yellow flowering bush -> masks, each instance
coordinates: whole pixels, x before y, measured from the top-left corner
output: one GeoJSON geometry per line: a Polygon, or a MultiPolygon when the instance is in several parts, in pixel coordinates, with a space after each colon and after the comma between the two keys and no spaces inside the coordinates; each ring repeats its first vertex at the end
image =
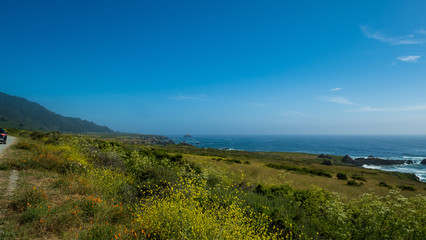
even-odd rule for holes
{"type": "Polygon", "coordinates": [[[248,209],[243,207],[240,199],[235,195],[228,195],[224,199],[220,199],[206,190],[206,181],[195,181],[191,179],[181,179],[180,183],[174,186],[169,186],[168,193],[164,198],[152,197],[148,198],[141,203],[136,211],[137,221],[146,228],[146,232],[159,239],[264,239],[273,239],[277,237],[267,232],[268,222],[266,216],[257,216],[248,209]]]}

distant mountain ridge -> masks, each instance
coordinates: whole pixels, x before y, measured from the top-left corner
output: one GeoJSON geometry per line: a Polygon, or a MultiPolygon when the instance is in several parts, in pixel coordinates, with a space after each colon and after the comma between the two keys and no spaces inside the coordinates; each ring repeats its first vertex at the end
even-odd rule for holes
{"type": "Polygon", "coordinates": [[[34,130],[55,131],[77,133],[86,133],[90,132],[95,133],[109,133],[113,131],[107,127],[98,125],[92,122],[73,117],[65,117],[50,111],[37,103],[28,101],[27,99],[20,97],[13,96],[0,92],[0,127],[5,128],[16,128],[34,130]]]}

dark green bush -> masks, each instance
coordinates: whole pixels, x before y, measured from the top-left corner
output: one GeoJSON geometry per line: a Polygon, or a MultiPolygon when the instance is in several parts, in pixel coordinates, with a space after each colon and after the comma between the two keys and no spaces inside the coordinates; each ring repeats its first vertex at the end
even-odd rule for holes
{"type": "Polygon", "coordinates": [[[348,178],[346,174],[344,173],[337,173],[336,177],[339,179],[343,180],[347,180],[348,178]]]}
{"type": "Polygon", "coordinates": [[[323,165],[329,166],[333,165],[331,160],[327,159],[323,161],[322,164],[323,165]]]}
{"type": "Polygon", "coordinates": [[[180,164],[184,163],[183,156],[181,154],[177,154],[177,155],[172,156],[169,158],[171,162],[175,163],[180,164]]]}
{"type": "Polygon", "coordinates": [[[198,164],[194,162],[187,162],[185,168],[188,172],[193,172],[197,174],[201,174],[202,172],[201,166],[198,164]]]}
{"type": "Polygon", "coordinates": [[[351,186],[361,186],[364,184],[361,182],[359,183],[354,180],[349,180],[346,185],[351,186]]]}
{"type": "Polygon", "coordinates": [[[225,162],[233,163],[242,164],[243,162],[241,160],[231,159],[226,159],[225,162]]]}
{"type": "Polygon", "coordinates": [[[415,191],[415,188],[413,186],[403,185],[398,185],[397,187],[403,190],[414,191],[415,191]]]}
{"type": "Polygon", "coordinates": [[[378,183],[378,186],[385,187],[391,189],[392,189],[392,186],[391,186],[386,183],[382,181],[378,183]]]}
{"type": "Polygon", "coordinates": [[[356,174],[352,174],[351,177],[352,179],[357,180],[358,180],[366,182],[366,179],[363,177],[356,174]]]}
{"type": "Polygon", "coordinates": [[[265,195],[267,193],[267,189],[261,184],[258,184],[255,189],[254,192],[261,195],[265,195]]]}
{"type": "Polygon", "coordinates": [[[265,165],[268,167],[269,167],[277,169],[281,169],[291,171],[310,174],[319,176],[323,176],[327,177],[332,178],[332,175],[329,173],[321,169],[312,169],[302,168],[294,166],[290,166],[282,164],[276,164],[270,163],[265,165]]]}
{"type": "Polygon", "coordinates": [[[221,179],[218,177],[214,175],[209,175],[207,179],[207,185],[210,187],[214,187],[221,182],[221,179]]]}

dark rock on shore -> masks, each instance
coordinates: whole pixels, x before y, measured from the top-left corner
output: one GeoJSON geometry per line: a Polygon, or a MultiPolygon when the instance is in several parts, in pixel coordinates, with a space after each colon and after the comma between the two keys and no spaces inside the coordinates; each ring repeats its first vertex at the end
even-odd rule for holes
{"type": "Polygon", "coordinates": [[[413,161],[411,160],[396,160],[382,159],[371,156],[370,156],[366,158],[357,158],[354,160],[356,163],[356,165],[361,166],[365,164],[368,165],[396,165],[409,164],[413,164],[413,161]]]}
{"type": "Polygon", "coordinates": [[[349,155],[345,155],[342,159],[342,162],[345,163],[356,165],[357,165],[357,162],[350,157],[349,155]]]}
{"type": "MultiPolygon", "coordinates": [[[[383,159],[377,158],[373,156],[370,156],[366,158],[356,158],[355,160],[350,157],[351,156],[346,155],[342,158],[342,162],[345,163],[352,164],[357,166],[368,165],[398,165],[407,164],[411,164],[415,163],[411,160],[395,160],[383,159]]],[[[426,159],[422,161],[424,161],[426,165],[426,159]]]]}
{"type": "Polygon", "coordinates": [[[421,162],[421,164],[426,164],[426,159],[423,159],[421,162]]]}

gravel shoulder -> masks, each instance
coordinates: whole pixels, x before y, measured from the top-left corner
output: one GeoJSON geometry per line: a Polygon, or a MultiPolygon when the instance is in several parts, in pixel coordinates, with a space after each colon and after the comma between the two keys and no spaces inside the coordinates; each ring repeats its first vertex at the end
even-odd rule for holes
{"type": "Polygon", "coordinates": [[[13,144],[16,140],[16,138],[11,136],[8,136],[7,140],[7,144],[0,144],[0,158],[1,158],[3,151],[13,144]]]}

